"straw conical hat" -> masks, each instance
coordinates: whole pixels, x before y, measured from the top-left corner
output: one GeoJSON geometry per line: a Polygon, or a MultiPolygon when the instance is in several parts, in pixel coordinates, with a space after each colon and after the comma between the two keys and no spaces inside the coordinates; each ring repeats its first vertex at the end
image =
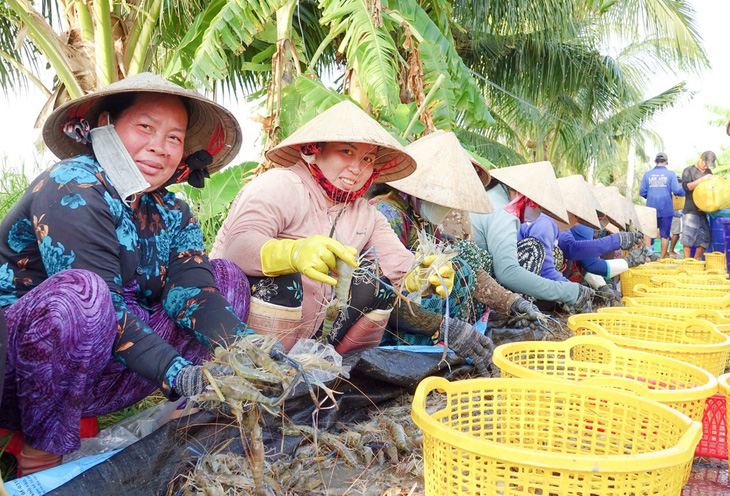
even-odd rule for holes
{"type": "Polygon", "coordinates": [[[213,154],[213,162],[206,168],[211,174],[227,164],[238,154],[242,141],[242,134],[239,124],[231,112],[200,94],[192,90],[185,89],[155,74],[147,72],[128,77],[99,90],[67,102],[54,110],[45,123],[43,129],[43,139],[49,148],[60,160],[89,152],[87,146],[67,136],[63,130],[65,124],[73,119],[82,117],[87,120],[92,128],[96,127],[104,98],[125,93],[155,93],[178,96],[186,100],[189,104],[188,128],[186,132],[184,156],[203,150],[212,150],[220,146],[220,150],[213,154]]]}
{"type": "Polygon", "coordinates": [[[490,170],[492,177],[522,194],[539,205],[547,214],[564,223],[569,223],[568,216],[563,203],[561,194],[552,165],[549,161],[544,161],[495,169],[490,170]]]}
{"type": "Polygon", "coordinates": [[[468,155],[453,132],[435,132],[417,140],[406,147],[407,152],[416,160],[418,165],[416,171],[402,179],[387,183],[394,188],[423,200],[443,206],[469,212],[487,214],[495,211],[490,200],[468,155]]]}
{"type": "Polygon", "coordinates": [[[639,227],[641,232],[653,238],[657,237],[657,217],[655,208],[641,205],[634,205],[640,222],[639,227]]]}
{"type": "Polygon", "coordinates": [[[626,215],[626,211],[623,202],[620,198],[620,194],[617,188],[612,186],[608,187],[601,185],[592,186],[592,192],[604,210],[602,211],[608,218],[610,222],[619,227],[625,226],[627,222],[626,215]]]}
{"type": "Polygon", "coordinates": [[[596,201],[587,184],[581,175],[572,175],[566,177],[558,178],[557,181],[561,191],[563,200],[566,210],[576,216],[582,224],[596,229],[600,229],[600,223],[596,211],[596,201]]]}
{"type": "Polygon", "coordinates": [[[381,170],[381,175],[373,182],[380,183],[402,179],[416,170],[416,162],[405,150],[403,146],[376,121],[351,101],[345,100],[329,108],[306,123],[275,147],[266,153],[267,159],[286,167],[292,166],[301,159],[299,145],[310,143],[333,142],[362,143],[378,146],[374,168],[381,170]]]}
{"type": "MultiPolygon", "coordinates": [[[[478,175],[480,181],[485,189],[491,181],[491,175],[488,168],[478,160],[476,158],[471,152],[462,147],[463,152],[474,167],[478,175]]],[[[441,132],[445,132],[443,131],[439,130],[432,134],[441,132]]]]}
{"type": "Polygon", "coordinates": [[[627,224],[631,224],[633,228],[638,230],[641,229],[641,222],[637,212],[634,203],[630,199],[626,197],[621,197],[623,198],[626,211],[626,217],[628,220],[627,224]]]}

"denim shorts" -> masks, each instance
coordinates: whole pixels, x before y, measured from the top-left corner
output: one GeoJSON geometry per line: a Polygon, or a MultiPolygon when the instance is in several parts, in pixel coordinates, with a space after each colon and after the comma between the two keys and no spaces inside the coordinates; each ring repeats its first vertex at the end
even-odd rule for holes
{"type": "Polygon", "coordinates": [[[681,242],[683,246],[692,247],[698,247],[709,248],[711,241],[711,233],[708,221],[704,214],[699,214],[684,213],[682,219],[682,227],[681,242]]]}

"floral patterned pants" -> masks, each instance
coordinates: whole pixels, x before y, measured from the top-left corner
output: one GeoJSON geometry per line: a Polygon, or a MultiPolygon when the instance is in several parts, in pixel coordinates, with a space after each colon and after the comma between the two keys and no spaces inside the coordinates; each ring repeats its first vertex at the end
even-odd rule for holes
{"type": "MultiPolygon", "coordinates": [[[[117,329],[117,320],[107,285],[98,275],[84,270],[67,270],[52,276],[5,309],[9,337],[4,391],[0,411],[0,427],[23,432],[25,442],[32,447],[58,454],[67,454],[80,448],[79,424],[82,417],[97,416],[117,411],[134,404],[153,392],[156,386],[144,380],[113,357],[111,352],[117,329]]],[[[135,297],[136,286],[134,282],[123,291],[127,306],[184,357],[198,364],[210,357],[210,351],[170,319],[159,304],[148,310],[138,304],[135,297]]],[[[249,294],[248,281],[240,269],[229,260],[212,260],[212,265],[217,287],[244,322],[248,316],[249,294]]]]}

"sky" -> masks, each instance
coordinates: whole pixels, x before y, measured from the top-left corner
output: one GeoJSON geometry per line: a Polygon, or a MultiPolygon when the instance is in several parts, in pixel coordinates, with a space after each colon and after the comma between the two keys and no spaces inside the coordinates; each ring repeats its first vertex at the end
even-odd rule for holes
{"type": "MultiPolygon", "coordinates": [[[[706,150],[719,151],[721,145],[730,147],[730,139],[721,128],[706,124],[714,115],[705,109],[706,104],[730,108],[730,59],[728,55],[730,43],[727,36],[727,21],[730,17],[730,0],[691,0],[691,4],[696,12],[696,22],[712,67],[699,76],[683,74],[661,74],[649,83],[648,96],[652,96],[684,80],[695,94],[693,98],[656,116],[651,126],[664,140],[663,150],[648,150],[652,158],[659,151],[668,153],[670,169],[680,170],[706,150]]],[[[35,120],[45,101],[40,92],[33,87],[0,97],[0,164],[3,169],[24,167],[27,175],[33,175],[54,162],[55,158],[48,152],[42,155],[34,151],[41,132],[33,128],[35,120]]],[[[257,110],[244,102],[220,100],[238,119],[243,129],[244,142],[236,161],[257,160],[261,149],[260,125],[251,120],[251,115],[257,110]]],[[[648,169],[653,163],[637,164],[637,168],[648,169]]],[[[50,87],[50,75],[43,81],[50,87]]]]}

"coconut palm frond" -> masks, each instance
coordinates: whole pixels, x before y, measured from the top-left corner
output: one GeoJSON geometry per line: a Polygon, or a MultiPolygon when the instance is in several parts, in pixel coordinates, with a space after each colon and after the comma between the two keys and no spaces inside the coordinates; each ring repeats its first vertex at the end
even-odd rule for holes
{"type": "Polygon", "coordinates": [[[227,51],[238,53],[243,51],[252,43],[254,36],[261,31],[275,12],[286,3],[286,0],[214,0],[196,18],[188,33],[177,48],[173,59],[166,67],[164,72],[165,76],[187,86],[203,85],[208,88],[212,88],[213,82],[227,77],[227,51]]]}
{"type": "Polygon", "coordinates": [[[428,40],[436,45],[441,52],[453,85],[452,89],[455,97],[455,112],[463,117],[460,124],[467,128],[484,128],[494,124],[494,120],[490,112],[486,101],[475,79],[456,50],[453,41],[446,38],[424,10],[414,0],[388,0],[387,5],[393,10],[390,15],[407,23],[412,35],[420,42],[428,40]]]}
{"type": "Polygon", "coordinates": [[[399,101],[399,93],[398,78],[400,57],[392,36],[385,24],[385,15],[380,23],[378,14],[371,12],[370,3],[364,0],[321,0],[320,5],[323,10],[320,22],[330,27],[330,36],[337,39],[342,37],[337,51],[345,54],[348,68],[355,68],[360,86],[364,88],[373,107],[388,113],[399,101]]]}

